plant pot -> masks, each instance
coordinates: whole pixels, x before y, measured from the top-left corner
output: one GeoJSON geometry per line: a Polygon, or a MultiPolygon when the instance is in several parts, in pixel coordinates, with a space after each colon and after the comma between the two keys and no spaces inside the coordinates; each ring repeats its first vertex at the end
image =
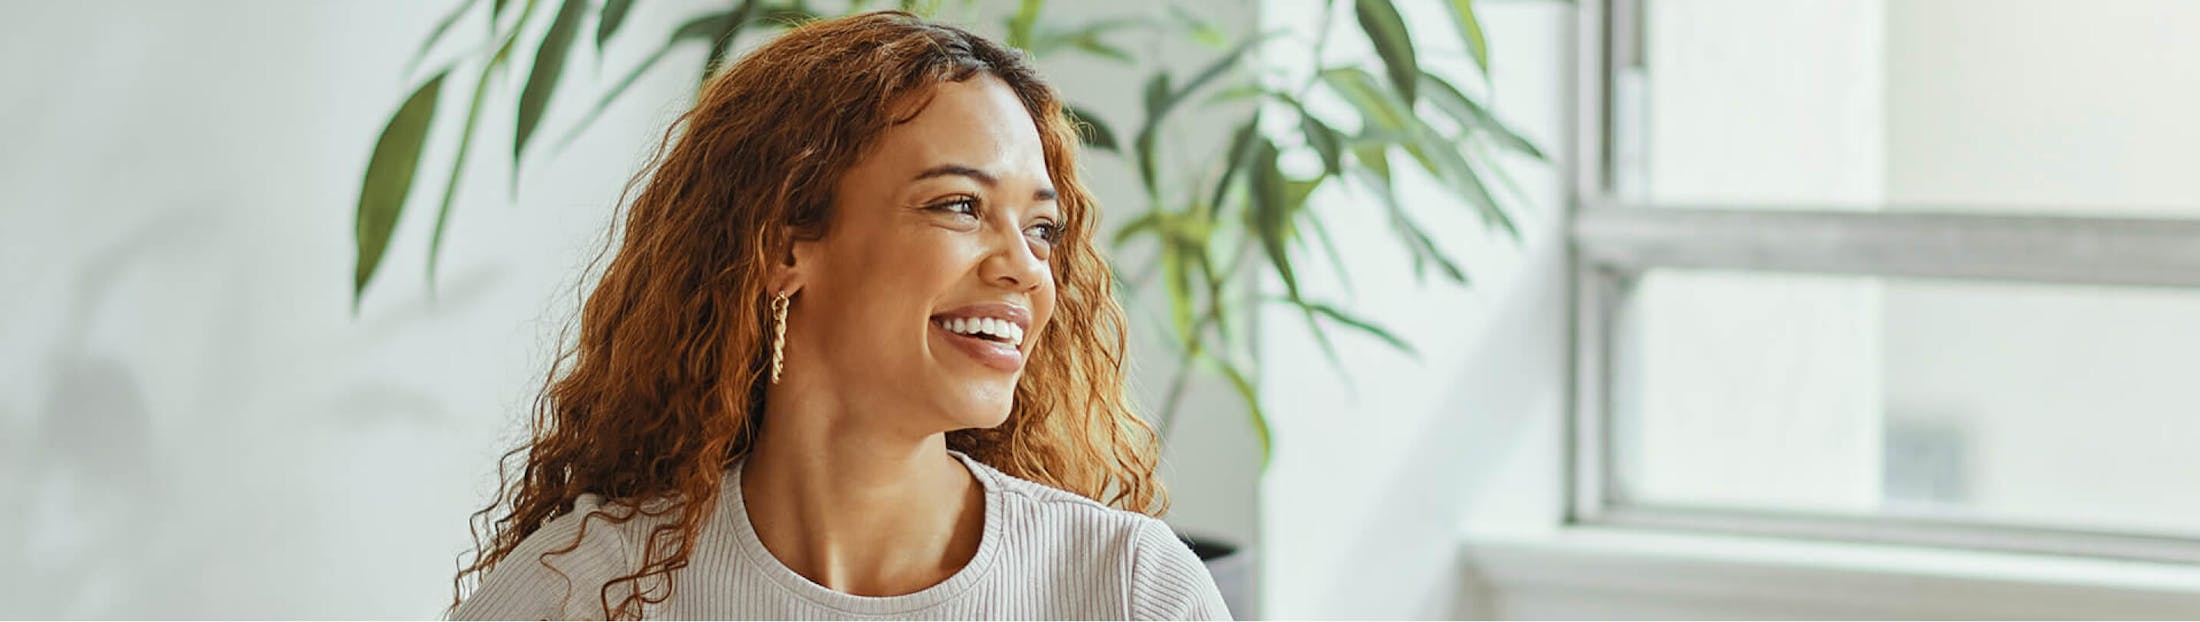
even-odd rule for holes
{"type": "Polygon", "coordinates": [[[1238,620],[1258,620],[1254,589],[1255,567],[1251,550],[1219,538],[1197,537],[1178,532],[1177,537],[1186,543],[1206,566],[1223,598],[1232,618],[1238,620]]]}

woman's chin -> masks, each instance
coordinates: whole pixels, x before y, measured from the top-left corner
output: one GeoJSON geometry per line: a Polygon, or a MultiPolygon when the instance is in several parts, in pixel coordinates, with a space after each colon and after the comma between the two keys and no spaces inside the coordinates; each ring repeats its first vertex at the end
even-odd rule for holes
{"type": "Polygon", "coordinates": [[[1017,377],[1006,378],[983,372],[972,374],[966,369],[949,370],[949,377],[939,378],[943,392],[936,403],[958,429],[996,427],[1004,423],[1012,412],[1017,391],[1017,377]]]}
{"type": "Polygon", "coordinates": [[[967,427],[987,429],[998,427],[1006,422],[1012,410],[1012,404],[998,404],[982,406],[973,410],[974,416],[965,422],[967,427]]]}
{"type": "Polygon", "coordinates": [[[997,427],[1006,422],[1012,410],[1013,403],[1009,401],[993,400],[984,400],[966,401],[959,407],[950,409],[954,429],[988,429],[997,427]]]}

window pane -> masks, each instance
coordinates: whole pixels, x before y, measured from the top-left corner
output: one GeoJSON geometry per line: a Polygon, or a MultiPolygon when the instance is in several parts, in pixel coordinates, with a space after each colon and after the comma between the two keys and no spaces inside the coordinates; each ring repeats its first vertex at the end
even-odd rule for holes
{"type": "Polygon", "coordinates": [[[2189,27],[2200,22],[2200,1],[2165,0],[1643,0],[1638,31],[1617,39],[1613,110],[1615,190],[1623,200],[1762,207],[2070,212],[2099,215],[2200,216],[2200,187],[2192,183],[2192,146],[2200,142],[2200,40],[2189,27]]]}
{"type": "Polygon", "coordinates": [[[1615,316],[1612,399],[1617,493],[1630,504],[1978,519],[1997,523],[2200,536],[2200,291],[2185,290],[1671,270],[1650,272],[1635,282],[1615,316]]]}

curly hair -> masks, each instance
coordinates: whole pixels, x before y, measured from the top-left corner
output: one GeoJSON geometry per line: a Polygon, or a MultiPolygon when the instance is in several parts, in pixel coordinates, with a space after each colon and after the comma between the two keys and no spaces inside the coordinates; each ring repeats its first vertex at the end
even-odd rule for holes
{"type": "Polygon", "coordinates": [[[470,522],[475,546],[453,581],[453,611],[467,591],[548,520],[573,511],[580,495],[597,494],[620,506],[673,517],[652,528],[639,567],[599,589],[606,618],[639,618],[642,606],[670,598],[672,572],[684,567],[731,464],[749,451],[760,422],[768,373],[766,276],[775,257],[786,257],[794,241],[825,236],[836,182],[890,126],[915,116],[938,84],[987,73],[1008,84],[1036,125],[1064,221],[1052,260],[1058,305],[1019,382],[1010,415],[998,428],[951,431],[948,446],[1011,475],[1056,487],[1126,510],[1156,515],[1166,510],[1166,494],[1155,476],[1159,447],[1154,430],[1133,413],[1124,390],[1126,317],[1113,295],[1113,276],[1096,244],[1098,205],[1076,175],[1077,135],[1057,95],[1019,53],[966,31],[899,12],[885,11],[802,24],[741,58],[705,84],[694,107],[669,126],[648,165],[629,183],[616,251],[580,308],[577,339],[562,344],[533,408],[530,440],[500,458],[498,493],[470,522]],[[630,588],[620,603],[609,602],[616,584],[630,588]]]}

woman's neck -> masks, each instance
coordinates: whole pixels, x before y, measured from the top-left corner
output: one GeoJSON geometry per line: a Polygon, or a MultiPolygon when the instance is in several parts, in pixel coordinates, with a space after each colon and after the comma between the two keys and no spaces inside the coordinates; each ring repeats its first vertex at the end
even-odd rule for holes
{"type": "Polygon", "coordinates": [[[841,592],[866,596],[900,595],[924,589],[950,577],[974,557],[984,526],[983,486],[946,449],[944,434],[913,435],[886,429],[873,417],[856,416],[828,398],[816,400],[768,400],[764,424],[744,463],[740,480],[749,518],[763,544],[783,565],[819,584],[841,592]]]}

